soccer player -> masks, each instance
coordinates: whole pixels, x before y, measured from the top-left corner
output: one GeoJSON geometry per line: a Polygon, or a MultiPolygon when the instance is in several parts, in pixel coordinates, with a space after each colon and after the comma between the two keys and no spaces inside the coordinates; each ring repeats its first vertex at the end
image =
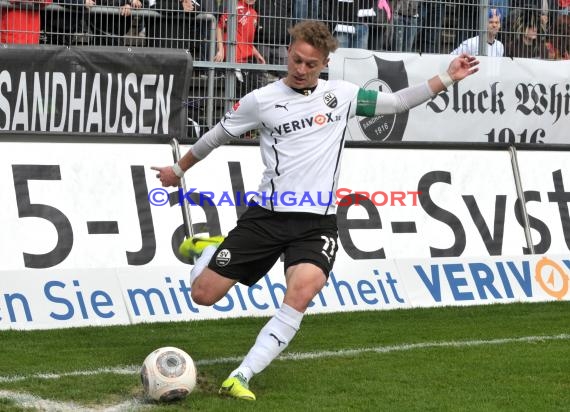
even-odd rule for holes
{"type": "Polygon", "coordinates": [[[463,54],[453,59],[446,71],[422,83],[391,94],[366,90],[344,80],[323,80],[318,77],[329,61],[329,53],[337,49],[337,42],[323,23],[318,21],[302,21],[290,29],[291,41],[288,50],[288,73],[285,78],[253,91],[245,96],[173,166],[153,167],[163,186],[176,186],[186,171],[217,147],[253,129],[259,129],[261,154],[265,167],[258,193],[225,239],[205,238],[187,239],[180,247],[191,255],[200,255],[191,272],[191,296],[198,305],[214,305],[238,282],[251,286],[264,276],[283,253],[287,289],[281,306],[260,332],[253,346],[242,362],[221,385],[220,393],[246,400],[255,400],[255,395],[249,388],[249,379],[263,370],[285,349],[298,330],[308,305],[324,286],[334,263],[337,246],[337,230],[334,193],[337,187],[347,119],[356,116],[372,116],[402,112],[427,101],[436,94],[477,71],[479,62],[471,55],[463,54]],[[278,193],[294,192],[298,200],[308,193],[313,201],[282,205],[278,193]]]}

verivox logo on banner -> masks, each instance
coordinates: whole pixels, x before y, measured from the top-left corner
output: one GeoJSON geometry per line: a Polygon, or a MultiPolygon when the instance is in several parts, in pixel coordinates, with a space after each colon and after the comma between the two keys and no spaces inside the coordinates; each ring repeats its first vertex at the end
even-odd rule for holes
{"type": "Polygon", "coordinates": [[[472,258],[450,258],[418,260],[396,260],[400,282],[404,285],[413,306],[466,305],[493,303],[505,303],[517,301],[524,301],[528,302],[554,300],[570,300],[569,286],[570,276],[570,256],[555,256],[534,255],[522,257],[472,258]]]}

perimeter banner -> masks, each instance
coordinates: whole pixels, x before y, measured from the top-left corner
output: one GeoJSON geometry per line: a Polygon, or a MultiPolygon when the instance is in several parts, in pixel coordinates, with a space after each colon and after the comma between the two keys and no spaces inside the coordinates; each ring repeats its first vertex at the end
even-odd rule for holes
{"type": "Polygon", "coordinates": [[[13,131],[67,133],[71,134],[94,133],[107,135],[120,134],[141,134],[185,136],[187,94],[192,66],[191,55],[182,50],[84,47],[71,48],[48,46],[18,47],[5,45],[1,52],[0,65],[0,133],[13,131]]]}
{"type": "MultiPolygon", "coordinates": [[[[478,73],[458,83],[436,96],[430,101],[402,114],[378,116],[372,118],[356,117],[349,122],[349,140],[391,141],[413,141],[557,143],[567,144],[570,124],[570,61],[545,61],[533,59],[496,58],[480,56],[480,69],[478,73]]],[[[393,92],[411,85],[418,84],[446,70],[454,56],[446,55],[423,55],[403,53],[379,53],[358,49],[340,49],[332,55],[329,67],[329,78],[334,79],[345,79],[366,89],[393,92]]]]}
{"type": "MultiPolygon", "coordinates": [[[[286,289],[280,260],[254,287],[236,286],[212,308],[194,304],[190,296],[189,262],[179,255],[178,246],[185,236],[180,204],[188,204],[195,234],[225,235],[234,227],[252,193],[256,192],[263,169],[258,146],[221,146],[186,173],[186,190],[162,187],[151,167],[173,164],[172,148],[167,144],[0,142],[0,300],[0,329],[33,329],[246,316],[271,316],[280,305],[286,289]]],[[[310,305],[310,313],[407,308],[406,307],[570,300],[570,189],[570,151],[530,150],[518,153],[524,199],[518,196],[509,150],[347,148],[343,157],[343,170],[337,192],[338,252],[327,284],[310,305]],[[525,215],[528,219],[529,239],[525,236],[525,215]]],[[[302,193],[285,192],[272,195],[273,201],[285,204],[321,202],[302,193]]],[[[329,251],[330,239],[324,238],[323,252],[329,251]]]]}

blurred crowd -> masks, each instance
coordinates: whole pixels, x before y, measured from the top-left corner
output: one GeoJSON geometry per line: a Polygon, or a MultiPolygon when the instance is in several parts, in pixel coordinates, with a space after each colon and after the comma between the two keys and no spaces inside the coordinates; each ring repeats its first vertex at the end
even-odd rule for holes
{"type": "Polygon", "coordinates": [[[169,48],[188,50],[194,59],[193,77],[187,99],[188,135],[195,138],[210,127],[237,99],[256,88],[276,80],[286,72],[288,39],[288,28],[300,20],[314,19],[326,22],[342,47],[391,52],[454,54],[465,52],[476,55],[557,60],[570,59],[570,0],[261,0],[0,0],[0,44],[39,44],[73,46],[115,46],[169,48]],[[223,66],[216,63],[230,62],[223,66]]]}
{"type": "Polygon", "coordinates": [[[236,51],[231,61],[282,64],[286,61],[287,28],[297,21],[305,19],[317,19],[327,22],[342,47],[386,51],[433,53],[455,53],[465,50],[473,53],[493,56],[569,59],[570,0],[467,0],[447,1],[425,0],[244,0],[231,1],[207,0],[0,0],[0,43],[75,45],[125,45],[189,49],[196,60],[224,62],[228,58],[227,40],[235,42],[236,51]],[[216,42],[213,54],[208,41],[216,42]]]}

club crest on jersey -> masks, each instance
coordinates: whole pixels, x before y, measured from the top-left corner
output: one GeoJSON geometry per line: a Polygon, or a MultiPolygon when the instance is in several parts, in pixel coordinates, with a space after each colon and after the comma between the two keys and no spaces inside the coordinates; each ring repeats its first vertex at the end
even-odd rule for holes
{"type": "Polygon", "coordinates": [[[327,92],[323,97],[324,101],[327,106],[331,108],[335,108],[337,106],[338,102],[338,101],[336,97],[333,93],[329,92],[327,92]]]}
{"type": "Polygon", "coordinates": [[[231,258],[231,253],[228,249],[224,249],[220,251],[219,251],[216,256],[215,261],[218,266],[223,267],[227,265],[230,262],[231,258]]]}

